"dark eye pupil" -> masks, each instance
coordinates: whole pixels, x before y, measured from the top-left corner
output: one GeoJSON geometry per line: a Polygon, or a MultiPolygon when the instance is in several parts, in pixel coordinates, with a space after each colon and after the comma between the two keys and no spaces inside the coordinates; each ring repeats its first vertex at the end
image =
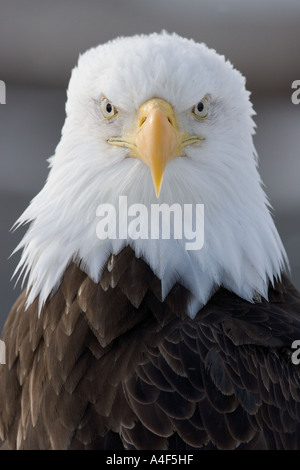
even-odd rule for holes
{"type": "Polygon", "coordinates": [[[112,111],[112,105],[109,103],[107,103],[106,108],[107,113],[111,113],[112,111]]]}
{"type": "Polygon", "coordinates": [[[202,112],[204,108],[204,106],[202,102],[199,102],[197,106],[197,108],[198,112],[202,112]]]}

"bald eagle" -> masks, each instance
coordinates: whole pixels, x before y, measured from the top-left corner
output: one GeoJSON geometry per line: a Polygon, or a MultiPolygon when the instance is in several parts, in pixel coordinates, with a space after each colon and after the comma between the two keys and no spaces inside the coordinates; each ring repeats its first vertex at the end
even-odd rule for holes
{"type": "Polygon", "coordinates": [[[247,448],[300,449],[300,368],[293,359],[292,343],[300,338],[300,296],[289,279],[287,256],[273,221],[257,167],[257,157],[252,139],[254,133],[253,110],[243,76],[222,56],[206,46],[176,35],[164,33],[120,38],[89,50],[81,56],[72,73],[67,95],[66,118],[60,141],[50,162],[50,172],[45,185],[16,223],[16,227],[29,222],[29,228],[16,250],[23,250],[16,271],[28,284],[14,305],[4,327],[2,339],[6,346],[6,364],[0,365],[0,436],[2,449],[156,449],[243,449],[247,448]]]}

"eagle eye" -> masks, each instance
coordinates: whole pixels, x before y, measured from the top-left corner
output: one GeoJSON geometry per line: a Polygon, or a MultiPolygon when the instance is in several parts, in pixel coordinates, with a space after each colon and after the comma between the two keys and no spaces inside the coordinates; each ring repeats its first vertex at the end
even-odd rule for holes
{"type": "Polygon", "coordinates": [[[118,114],[118,112],[115,106],[105,97],[102,97],[100,107],[102,115],[105,120],[108,120],[114,117],[118,114]]]}
{"type": "Polygon", "coordinates": [[[206,119],[208,115],[209,107],[209,102],[206,96],[203,99],[194,106],[193,107],[191,111],[192,114],[198,119],[206,119]]]}

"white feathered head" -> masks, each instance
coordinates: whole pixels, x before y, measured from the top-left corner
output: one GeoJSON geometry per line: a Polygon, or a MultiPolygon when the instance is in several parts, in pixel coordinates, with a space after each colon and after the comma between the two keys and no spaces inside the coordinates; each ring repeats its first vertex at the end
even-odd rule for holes
{"type": "MultiPolygon", "coordinates": [[[[83,268],[96,283],[110,254],[116,254],[129,243],[139,257],[143,257],[162,282],[163,299],[176,281],[191,291],[193,298],[189,312],[192,317],[220,284],[251,302],[259,296],[267,297],[269,281],[280,275],[287,258],[269,212],[268,204],[257,169],[257,161],[252,139],[254,132],[253,111],[243,76],[222,56],[206,46],[173,34],[162,33],[118,39],[90,50],[81,56],[71,76],[66,107],[66,118],[61,139],[50,162],[50,172],[46,184],[17,222],[18,225],[30,222],[30,227],[17,249],[24,248],[17,270],[28,275],[28,305],[39,295],[41,305],[59,285],[67,265],[72,261],[80,262],[83,268]],[[125,221],[119,197],[126,198],[126,209],[139,203],[149,211],[154,204],[179,204],[181,208],[204,204],[204,242],[201,249],[187,251],[184,238],[175,237],[172,229],[168,240],[161,237],[120,237],[101,239],[97,233],[99,214],[98,207],[115,207],[119,226],[125,221]]],[[[145,212],[140,211],[138,221],[140,227],[148,223],[145,212]]]]}

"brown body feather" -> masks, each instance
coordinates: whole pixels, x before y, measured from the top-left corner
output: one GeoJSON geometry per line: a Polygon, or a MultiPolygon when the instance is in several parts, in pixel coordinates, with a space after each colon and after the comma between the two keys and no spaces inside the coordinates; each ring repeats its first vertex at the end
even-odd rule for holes
{"type": "Polygon", "coordinates": [[[292,364],[290,347],[294,339],[300,339],[300,296],[287,278],[269,291],[269,301],[252,304],[221,288],[192,321],[185,313],[190,294],[182,287],[176,284],[163,303],[160,296],[160,282],[143,260],[137,259],[129,247],[116,256],[111,256],[98,286],[75,264],[70,265],[57,292],[46,303],[38,318],[38,299],[25,311],[25,292],[15,303],[5,325],[2,339],[6,342],[7,364],[0,366],[0,439],[2,449],[183,449],[212,448],[229,449],[253,447],[259,439],[269,449],[300,449],[300,367],[292,364]]]}

